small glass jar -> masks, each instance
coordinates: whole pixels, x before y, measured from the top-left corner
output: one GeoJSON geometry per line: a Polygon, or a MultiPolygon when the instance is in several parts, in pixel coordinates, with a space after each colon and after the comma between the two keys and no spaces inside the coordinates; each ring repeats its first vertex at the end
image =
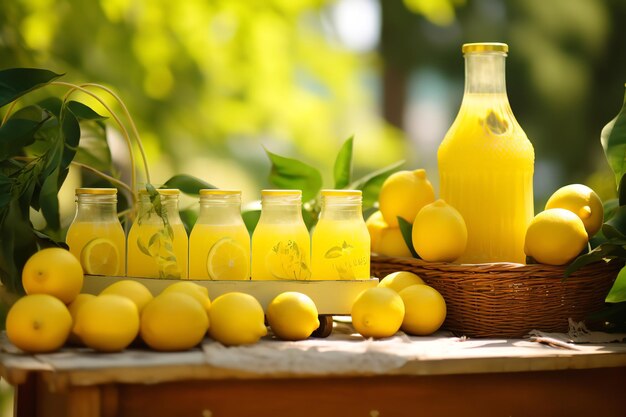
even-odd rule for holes
{"type": "Polygon", "coordinates": [[[370,279],[370,236],[362,214],[362,194],[360,190],[321,190],[322,201],[320,216],[312,235],[312,280],[345,280],[370,279]]]}
{"type": "Polygon", "coordinates": [[[66,239],[70,252],[80,260],[85,273],[93,275],[124,276],[125,272],[126,240],[124,231],[117,215],[117,188],[77,188],[75,192],[76,198],[76,212],[75,217],[67,232],[66,239]]]}
{"type": "Polygon", "coordinates": [[[158,215],[147,191],[139,190],[138,214],[128,234],[127,247],[127,276],[141,277],[185,279],[188,275],[188,237],[183,223],[180,217],[178,208],[180,191],[176,189],[157,189],[163,216],[158,215]]]}
{"type": "Polygon", "coordinates": [[[252,263],[251,274],[253,280],[309,280],[311,275],[310,264],[310,236],[302,216],[301,190],[262,190],[262,209],[260,218],[252,236],[252,263]]]}
{"type": "Polygon", "coordinates": [[[189,276],[193,279],[231,280],[250,280],[250,237],[241,215],[241,190],[203,189],[200,192],[200,208],[199,215],[190,235],[189,246],[189,276]]]}

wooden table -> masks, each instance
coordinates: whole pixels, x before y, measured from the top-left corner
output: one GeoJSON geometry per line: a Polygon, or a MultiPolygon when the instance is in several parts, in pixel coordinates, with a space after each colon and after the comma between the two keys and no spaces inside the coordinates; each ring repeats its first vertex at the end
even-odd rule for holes
{"type": "Polygon", "coordinates": [[[489,340],[454,338],[444,333],[428,338],[410,338],[402,334],[391,340],[366,341],[351,332],[349,325],[337,324],[342,327],[329,338],[291,344],[268,339],[250,348],[226,348],[208,339],[201,349],[177,353],[160,353],[139,349],[131,349],[118,354],[99,354],[85,350],[72,349],[49,355],[27,355],[12,353],[3,340],[4,353],[0,353],[0,375],[16,388],[16,416],[145,417],[297,416],[360,417],[415,416],[626,416],[626,344],[567,345],[555,347],[524,340],[489,340]],[[274,354],[285,359],[274,364],[274,354]]]}

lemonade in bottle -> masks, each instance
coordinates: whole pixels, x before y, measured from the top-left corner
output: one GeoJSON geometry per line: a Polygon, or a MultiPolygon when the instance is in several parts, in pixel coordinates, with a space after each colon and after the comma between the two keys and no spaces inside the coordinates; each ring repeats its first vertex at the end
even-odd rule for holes
{"type": "Polygon", "coordinates": [[[241,190],[203,189],[200,193],[200,207],[199,216],[191,232],[189,242],[189,277],[193,279],[234,280],[245,280],[250,279],[250,237],[241,215],[241,190]]]}
{"type": "Polygon", "coordinates": [[[126,265],[125,259],[126,255],[126,241],[125,234],[117,215],[117,188],[76,188],[76,201],[77,207],[75,217],[67,232],[66,239],[70,252],[80,260],[85,273],[95,275],[124,276],[126,265]]]}
{"type": "Polygon", "coordinates": [[[322,204],[319,220],[312,234],[312,279],[319,280],[345,280],[370,279],[370,235],[364,221],[361,208],[362,194],[360,190],[321,190],[322,204]]]}
{"type": "Polygon", "coordinates": [[[460,212],[467,226],[468,240],[466,251],[457,261],[463,263],[508,262],[525,263],[524,240],[526,229],[533,217],[533,187],[534,153],[532,145],[513,115],[506,93],[505,76],[505,60],[509,46],[501,43],[464,44],[462,49],[465,59],[465,91],[459,112],[438,150],[441,198],[460,212]]]}
{"type": "Polygon", "coordinates": [[[311,275],[310,264],[310,236],[302,217],[301,206],[301,190],[262,190],[262,212],[258,223],[252,235],[251,276],[252,280],[309,280],[311,275]]]}
{"type": "Polygon", "coordinates": [[[127,275],[134,277],[170,278],[186,279],[188,275],[188,237],[178,211],[178,202],[180,191],[176,189],[157,189],[159,201],[151,202],[150,195],[146,190],[140,190],[139,199],[138,214],[129,232],[127,242],[127,275]],[[155,209],[155,204],[160,204],[163,216],[158,215],[155,209]]]}

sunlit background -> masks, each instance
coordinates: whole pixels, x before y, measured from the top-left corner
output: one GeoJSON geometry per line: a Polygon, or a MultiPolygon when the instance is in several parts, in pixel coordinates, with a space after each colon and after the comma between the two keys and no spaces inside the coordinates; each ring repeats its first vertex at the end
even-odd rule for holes
{"type": "MultiPolygon", "coordinates": [[[[538,208],[552,191],[566,183],[585,182],[607,199],[616,187],[604,159],[599,139],[601,128],[620,111],[626,79],[626,37],[620,27],[626,20],[625,0],[256,0],[93,0],[13,0],[0,2],[0,67],[36,66],[64,73],[66,81],[103,83],[115,90],[129,106],[146,147],[155,184],[177,173],[193,174],[215,185],[243,189],[245,202],[259,199],[259,189],[268,186],[269,162],[263,149],[300,159],[322,170],[328,187],[335,153],[346,138],[355,135],[355,170],[358,175],[404,159],[406,168],[426,168],[432,183],[437,184],[436,150],[459,107],[463,89],[462,43],[495,40],[510,44],[506,80],[513,112],[533,143],[536,152],[535,197],[538,208]]],[[[128,163],[125,147],[119,143],[119,135],[111,132],[110,144],[121,169],[128,163]]],[[[71,217],[74,205],[69,193],[65,211],[71,217]]],[[[70,184],[76,184],[80,177],[74,174],[70,184]]]]}

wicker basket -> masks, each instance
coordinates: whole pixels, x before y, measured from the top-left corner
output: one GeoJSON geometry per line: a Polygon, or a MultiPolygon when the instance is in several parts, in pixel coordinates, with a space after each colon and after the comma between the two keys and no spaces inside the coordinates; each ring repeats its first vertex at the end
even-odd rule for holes
{"type": "Polygon", "coordinates": [[[447,317],[443,327],[459,335],[474,337],[524,337],[532,328],[549,332],[566,332],[568,328],[568,318],[581,322],[589,313],[600,310],[604,305],[604,300],[622,265],[618,262],[598,263],[586,266],[564,279],[564,267],[534,264],[528,265],[501,263],[467,265],[427,262],[418,259],[385,257],[372,254],[371,263],[372,274],[379,278],[396,271],[410,271],[419,275],[426,283],[439,291],[446,300],[447,308],[447,317]]]}

